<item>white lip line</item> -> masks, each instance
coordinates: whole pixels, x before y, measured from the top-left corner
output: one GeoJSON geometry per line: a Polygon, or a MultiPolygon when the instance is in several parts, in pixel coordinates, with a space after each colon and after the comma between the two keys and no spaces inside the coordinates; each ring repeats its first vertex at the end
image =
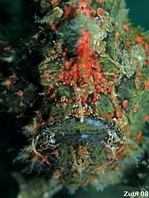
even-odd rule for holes
{"type": "Polygon", "coordinates": [[[103,128],[105,127],[98,121],[95,121],[90,119],[86,121],[88,122],[86,123],[91,124],[95,126],[99,126],[103,128]]]}

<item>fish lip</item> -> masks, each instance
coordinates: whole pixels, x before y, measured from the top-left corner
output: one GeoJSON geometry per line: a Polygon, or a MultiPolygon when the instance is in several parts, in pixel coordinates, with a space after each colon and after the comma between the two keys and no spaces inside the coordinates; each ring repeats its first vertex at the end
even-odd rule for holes
{"type": "Polygon", "coordinates": [[[83,122],[81,122],[79,118],[75,116],[72,116],[61,119],[58,119],[51,122],[49,121],[46,126],[44,125],[42,129],[38,134],[42,134],[42,131],[50,135],[54,134],[55,137],[54,137],[57,144],[62,144],[66,143],[67,144],[84,142],[91,141],[95,143],[95,142],[102,143],[107,141],[109,133],[109,131],[110,131],[114,130],[109,128],[115,126],[115,130],[120,128],[111,120],[109,120],[96,116],[90,115],[88,116],[84,116],[83,118],[83,122]]]}

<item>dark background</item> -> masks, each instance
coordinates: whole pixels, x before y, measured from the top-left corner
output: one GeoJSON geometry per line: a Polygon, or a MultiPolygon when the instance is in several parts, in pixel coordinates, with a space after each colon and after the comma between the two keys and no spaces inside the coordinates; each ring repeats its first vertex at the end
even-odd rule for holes
{"type": "MultiPolygon", "coordinates": [[[[12,161],[13,159],[11,147],[12,142],[11,142],[9,137],[12,137],[12,134],[15,133],[8,123],[11,123],[11,117],[7,117],[5,114],[0,114],[0,198],[16,198],[19,191],[19,188],[15,180],[12,175],[13,166],[12,161]],[[10,146],[7,145],[10,141],[10,146]]],[[[6,41],[6,39],[11,38],[13,34],[17,34],[17,31],[20,31],[21,25],[25,25],[26,21],[23,21],[22,9],[19,5],[20,0],[0,0],[0,40],[6,41]],[[21,22],[20,17],[22,17],[22,21],[21,22]]],[[[136,191],[140,188],[136,185],[132,185],[136,182],[129,186],[123,185],[110,186],[102,192],[97,192],[91,187],[89,187],[88,191],[86,190],[79,189],[76,193],[72,195],[68,194],[68,190],[64,189],[56,194],[54,198],[99,198],[123,198],[123,194],[124,190],[128,190],[132,191],[132,190],[136,191]]],[[[149,30],[149,0],[126,0],[127,6],[128,11],[129,9],[129,16],[134,25],[141,27],[141,29],[145,31],[149,30]]],[[[16,139],[12,140],[16,142],[16,139]]],[[[18,144],[19,146],[19,141],[18,144]]]]}

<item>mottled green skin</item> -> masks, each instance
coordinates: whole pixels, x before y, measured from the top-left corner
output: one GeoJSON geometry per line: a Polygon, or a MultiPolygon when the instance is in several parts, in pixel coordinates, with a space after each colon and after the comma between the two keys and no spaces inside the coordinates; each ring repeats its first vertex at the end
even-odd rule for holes
{"type": "MultiPolygon", "coordinates": [[[[103,28],[98,29],[98,22],[93,20],[87,16],[81,14],[63,19],[65,11],[63,7],[63,1],[59,1],[58,5],[52,6],[49,0],[33,0],[29,3],[32,8],[32,17],[36,12],[35,22],[31,21],[31,30],[24,37],[20,35],[21,40],[15,44],[9,52],[3,50],[2,65],[2,83],[0,101],[1,111],[10,113],[16,116],[21,130],[29,137],[28,144],[20,154],[18,158],[27,162],[29,172],[40,172],[39,178],[31,179],[32,187],[24,190],[21,188],[20,197],[25,198],[28,194],[33,193],[32,197],[38,198],[44,195],[50,197],[64,185],[73,190],[82,185],[91,184],[101,191],[105,186],[123,181],[123,177],[113,169],[120,167],[120,171],[124,172],[132,165],[131,160],[134,159],[135,163],[138,163],[137,159],[144,153],[147,147],[145,141],[135,142],[139,132],[145,132],[145,126],[144,118],[149,112],[148,101],[149,95],[149,91],[145,89],[145,82],[149,77],[149,67],[143,64],[147,58],[143,44],[135,42],[136,35],[142,37],[147,44],[147,35],[141,33],[139,29],[134,28],[127,18],[124,2],[121,0],[107,0],[103,3],[98,3],[93,0],[90,6],[94,13],[99,7],[104,9],[106,13],[101,24],[103,28]],[[84,26],[91,35],[91,45],[97,53],[97,59],[100,63],[101,68],[109,80],[108,85],[113,87],[112,91],[107,94],[98,92],[99,100],[92,103],[92,93],[86,101],[94,112],[98,112],[98,116],[102,118],[109,112],[111,122],[115,121],[120,130],[126,137],[125,143],[127,154],[126,158],[122,160],[111,154],[111,150],[104,150],[107,145],[99,139],[97,145],[93,140],[88,138],[83,141],[71,142],[71,134],[79,129],[86,130],[83,134],[92,135],[96,132],[87,125],[80,122],[73,131],[73,126],[69,129],[68,121],[64,127],[64,143],[59,136],[62,131],[58,124],[48,128],[49,118],[63,119],[72,113],[73,106],[76,102],[73,86],[59,82],[58,77],[65,63],[69,58],[76,57],[75,47],[78,39],[82,34],[81,30],[84,26]],[[48,150],[44,150],[40,145],[36,147],[37,151],[44,156],[49,157],[50,167],[35,156],[31,148],[32,144],[32,136],[38,137],[45,128],[53,133],[60,142],[53,150],[49,145],[48,150]],[[128,105],[126,109],[122,105],[124,100],[128,100],[128,105]],[[121,116],[117,115],[116,109],[120,110],[121,116]],[[141,77],[137,77],[137,73],[141,70],[141,77]],[[55,25],[57,26],[57,30],[50,29],[55,25]],[[19,90],[23,91],[23,96],[19,95],[19,90]],[[63,54],[66,50],[69,55],[65,56],[63,54]],[[45,72],[50,73],[50,77],[46,76],[45,72]],[[58,148],[58,154],[53,151],[58,148]],[[29,155],[26,160],[25,154],[29,155]],[[11,81],[9,86],[7,80],[11,81]],[[65,102],[66,99],[72,102],[65,102]],[[131,45],[126,45],[127,41],[131,45]],[[17,77],[13,77],[15,73],[17,77]],[[37,186],[37,190],[33,189],[37,186]],[[134,152],[129,151],[134,149],[134,152]]],[[[16,175],[21,187],[25,184],[30,187],[27,181],[21,179],[22,175],[16,175]]],[[[78,1],[71,1],[68,4],[77,6],[78,1]]],[[[107,128],[105,127],[102,133],[106,133],[107,128]]],[[[5,45],[2,42],[1,49],[5,45]]],[[[88,92],[89,88],[84,91],[88,92]]]]}

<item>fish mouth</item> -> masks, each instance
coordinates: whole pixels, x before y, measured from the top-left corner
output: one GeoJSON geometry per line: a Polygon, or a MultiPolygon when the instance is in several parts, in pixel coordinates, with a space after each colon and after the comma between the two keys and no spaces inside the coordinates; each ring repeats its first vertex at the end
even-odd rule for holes
{"type": "Polygon", "coordinates": [[[58,147],[59,147],[65,144],[69,145],[84,144],[82,145],[91,144],[98,144],[103,145],[103,147],[108,144],[118,144],[124,139],[124,135],[121,131],[120,129],[113,121],[98,117],[99,116],[91,116],[91,115],[87,117],[83,117],[83,120],[77,117],[68,117],[64,119],[60,120],[56,120],[53,122],[49,121],[46,126],[45,125],[37,135],[35,140],[36,144],[36,148],[43,148],[44,150],[51,149],[58,147]]]}

